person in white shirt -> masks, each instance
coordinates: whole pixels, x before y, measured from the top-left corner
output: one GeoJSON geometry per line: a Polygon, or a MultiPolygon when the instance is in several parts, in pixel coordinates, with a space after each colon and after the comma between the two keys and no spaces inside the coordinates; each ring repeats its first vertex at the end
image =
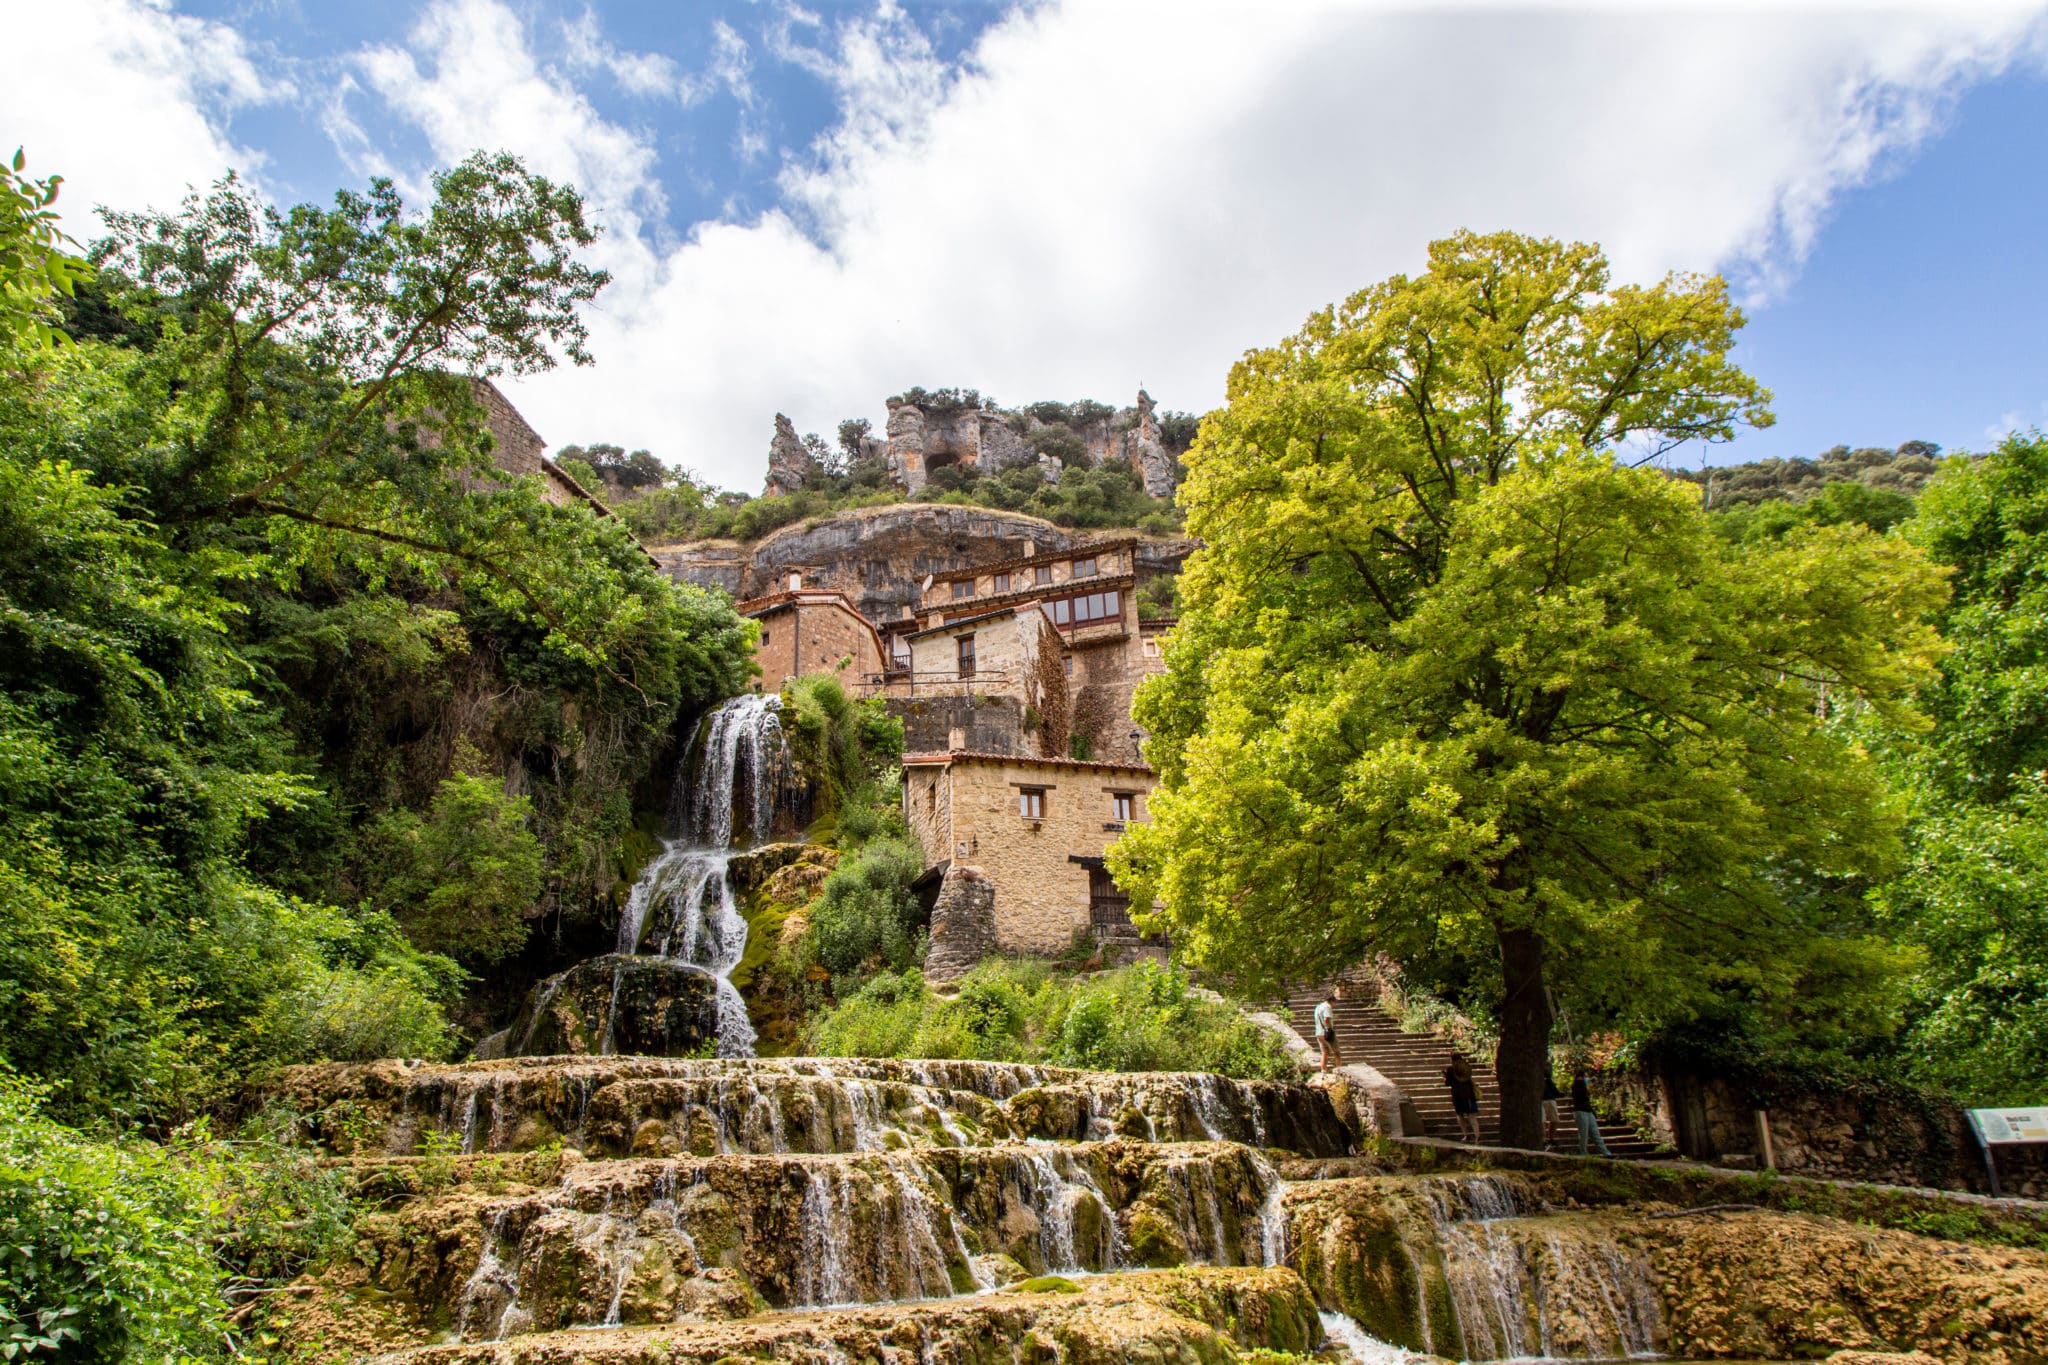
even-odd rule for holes
{"type": "Polygon", "coordinates": [[[1331,991],[1322,1002],[1316,1005],[1313,1013],[1314,1029],[1321,1056],[1321,1068],[1324,1073],[1330,1072],[1333,1064],[1340,1067],[1344,1064],[1339,1051],[1334,1019],[1334,1005],[1341,996],[1341,987],[1332,987],[1331,991]]]}

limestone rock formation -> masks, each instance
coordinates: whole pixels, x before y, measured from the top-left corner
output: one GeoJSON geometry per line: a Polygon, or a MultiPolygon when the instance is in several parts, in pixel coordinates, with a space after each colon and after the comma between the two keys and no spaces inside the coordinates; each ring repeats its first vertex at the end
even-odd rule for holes
{"type": "Polygon", "coordinates": [[[891,402],[886,426],[887,456],[890,479],[905,491],[915,493],[924,487],[926,479],[924,431],[925,421],[923,411],[911,403],[891,402]]]}
{"type": "Polygon", "coordinates": [[[924,967],[925,977],[936,984],[955,981],[997,948],[994,885],[979,868],[957,864],[946,871],[932,914],[929,951],[924,967]]]}
{"type": "Polygon", "coordinates": [[[795,431],[792,422],[786,415],[779,413],[775,417],[775,430],[770,446],[768,471],[763,497],[786,496],[804,487],[815,470],[817,464],[795,431]]]}
{"type": "Polygon", "coordinates": [[[612,954],[589,959],[537,985],[507,1031],[504,1051],[513,1056],[595,1055],[613,1053],[666,1057],[695,1052],[717,1036],[716,981],[711,972],[673,959],[612,954]]]}
{"type": "Polygon", "coordinates": [[[1141,387],[1136,401],[1137,423],[1128,442],[1129,458],[1140,477],[1145,491],[1151,497],[1165,499],[1173,497],[1177,464],[1174,456],[1165,448],[1155,416],[1156,402],[1141,387]]]}

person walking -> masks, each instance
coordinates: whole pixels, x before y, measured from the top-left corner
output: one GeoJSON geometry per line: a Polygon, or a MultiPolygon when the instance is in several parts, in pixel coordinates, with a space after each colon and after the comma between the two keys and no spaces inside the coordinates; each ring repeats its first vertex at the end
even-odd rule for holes
{"type": "Polygon", "coordinates": [[[1577,1151],[1580,1156],[1588,1156],[1589,1142],[1596,1147],[1603,1157],[1612,1158],[1613,1154],[1607,1146],[1601,1133],[1591,1097],[1586,1070],[1583,1066],[1576,1069],[1570,1091],[1577,1131],[1577,1151]]]}
{"type": "Polygon", "coordinates": [[[1461,1139],[1476,1146],[1481,1140],[1479,1113],[1479,1091],[1469,1058],[1458,1052],[1443,1073],[1445,1081],[1450,1088],[1461,1139]]]}
{"type": "Polygon", "coordinates": [[[1340,1052],[1334,1018],[1334,1006],[1341,997],[1341,987],[1333,985],[1324,1000],[1317,1004],[1313,1012],[1314,1029],[1321,1056],[1321,1070],[1326,1075],[1334,1066],[1341,1067],[1343,1063],[1340,1052]]]}

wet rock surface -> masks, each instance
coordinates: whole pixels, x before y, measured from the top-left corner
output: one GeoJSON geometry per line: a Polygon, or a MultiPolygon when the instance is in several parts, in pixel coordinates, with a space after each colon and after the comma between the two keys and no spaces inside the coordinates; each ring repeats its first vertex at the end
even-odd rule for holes
{"type": "Polygon", "coordinates": [[[1298,1277],[1284,1270],[1206,1270],[1123,1275],[1087,1281],[1073,1294],[1009,1292],[944,1304],[898,1305],[828,1313],[797,1313],[669,1328],[531,1335],[504,1344],[436,1346],[379,1357],[385,1361],[553,1365],[557,1362],[638,1362],[831,1361],[860,1365],[921,1361],[1011,1365],[1020,1360],[1060,1361],[1067,1365],[1121,1365],[1132,1360],[1226,1365],[1252,1349],[1301,1353],[1321,1337],[1314,1304],[1298,1277]]]}
{"type": "Polygon", "coordinates": [[[1306,1084],[1234,1080],[1196,1073],[1093,1073],[1020,1064],[884,1059],[683,1059],[637,1056],[571,1057],[430,1065],[392,1061],[295,1067],[281,1073],[273,1089],[313,1119],[315,1134],[338,1153],[397,1155],[419,1150],[430,1132],[453,1135],[463,1151],[517,1151],[564,1144],[594,1155],[629,1156],[656,1122],[677,1153],[827,1153],[1043,1139],[1077,1141],[1124,1135],[1160,1142],[1228,1141],[1310,1155],[1336,1156],[1353,1140],[1322,1091],[1306,1084]]]}
{"type": "Polygon", "coordinates": [[[505,1052],[518,1056],[594,1055],[621,1053],[665,1057],[697,1053],[717,1038],[716,980],[708,970],[673,959],[612,954],[589,959],[538,985],[505,1033],[505,1052]]]}
{"type": "Polygon", "coordinates": [[[1121,1075],[977,1062],[600,1057],[428,1066],[393,1063],[295,1068],[278,1083],[348,1170],[359,1215],[353,1255],[309,1278],[283,1329],[290,1340],[330,1356],[459,1361],[1236,1361],[1253,1348],[1302,1353],[1333,1333],[1452,1359],[1643,1357],[1798,1359],[2025,1362],[2048,1361],[2048,1256],[2038,1209],[1943,1194],[1737,1177],[1720,1172],[1383,1144],[1341,1130],[1322,1089],[1177,1074],[1121,1075]]]}

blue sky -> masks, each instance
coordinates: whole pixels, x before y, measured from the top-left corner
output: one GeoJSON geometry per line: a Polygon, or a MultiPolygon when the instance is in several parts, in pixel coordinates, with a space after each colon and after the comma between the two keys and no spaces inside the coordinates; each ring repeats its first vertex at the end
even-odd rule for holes
{"type": "Polygon", "coordinates": [[[0,88],[0,133],[27,144],[34,169],[66,173],[69,206],[163,204],[234,165],[277,201],[313,200],[382,172],[417,194],[431,171],[478,147],[504,147],[584,189],[608,233],[599,253],[618,281],[590,317],[599,365],[512,385],[514,397],[552,443],[618,439],[737,487],[757,487],[775,412],[822,431],[911,384],[974,386],[1010,402],[1086,395],[1126,403],[1141,383],[1172,409],[1214,406],[1235,356],[1291,332],[1312,309],[1419,260],[1429,239],[1460,227],[1508,227],[1604,242],[1622,277],[1722,269],[1751,315],[1740,359],[1777,393],[1778,425],[1707,453],[1716,462],[1915,439],[1981,449],[2011,425],[2048,425],[2048,23],[2042,4],[1865,12],[1841,6],[1462,6],[1169,4],[570,0],[80,0],[62,6],[22,1],[8,19],[29,49],[70,54],[0,88]]]}

